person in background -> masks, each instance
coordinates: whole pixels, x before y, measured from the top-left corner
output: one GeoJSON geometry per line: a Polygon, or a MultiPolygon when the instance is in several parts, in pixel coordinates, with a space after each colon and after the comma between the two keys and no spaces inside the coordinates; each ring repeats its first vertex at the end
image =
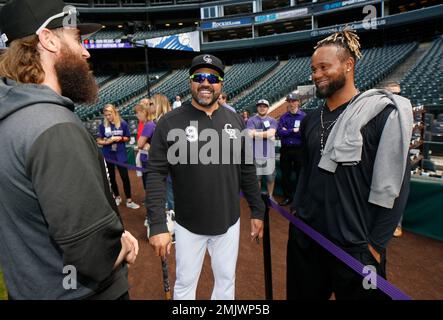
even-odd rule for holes
{"type": "MultiPolygon", "coordinates": [[[[152,98],[151,102],[155,109],[150,119],[146,122],[139,140],[138,141],[138,146],[142,151],[141,161],[143,165],[143,168],[147,168],[149,150],[151,147],[151,140],[155,130],[157,122],[159,121],[162,116],[171,111],[171,107],[169,102],[166,96],[161,94],[155,94],[152,98]]],[[[171,196],[172,192],[172,185],[170,189],[168,186],[167,209],[169,210],[173,210],[173,197],[171,196]]],[[[146,178],[146,174],[143,175],[144,181],[146,178]]]]}
{"type": "MultiPolygon", "coordinates": [[[[147,168],[149,156],[149,151],[151,147],[151,141],[157,124],[160,119],[167,113],[171,111],[171,107],[168,99],[165,95],[159,94],[155,94],[152,98],[151,102],[155,108],[153,115],[151,120],[146,123],[140,138],[138,141],[138,146],[142,151],[142,155],[141,159],[143,166],[143,168],[147,168]]],[[[168,176],[166,181],[167,185],[167,198],[165,206],[166,206],[168,221],[172,221],[175,215],[174,210],[174,202],[173,195],[172,182],[170,176],[168,176]]],[[[146,179],[147,175],[145,172],[143,175],[143,179],[146,179]]],[[[149,227],[146,217],[145,226],[149,227]]],[[[169,228],[171,232],[173,232],[172,228],[169,228]]],[[[149,237],[149,229],[148,231],[148,239],[149,237]]]]}
{"type": "Polygon", "coordinates": [[[245,124],[246,125],[249,119],[250,113],[249,115],[249,111],[245,110],[241,113],[241,115],[243,120],[245,124]]]}
{"type": "Polygon", "coordinates": [[[227,103],[228,96],[227,95],[225,92],[222,92],[219,97],[218,100],[219,105],[228,109],[233,112],[236,112],[234,108],[228,104],[227,103]]]}
{"type": "MultiPolygon", "coordinates": [[[[134,107],[134,111],[139,122],[139,123],[143,124],[142,131],[137,141],[137,147],[138,151],[136,159],[136,165],[146,169],[147,163],[147,157],[143,153],[149,151],[149,143],[147,142],[143,143],[139,143],[143,129],[147,123],[153,119],[153,116],[150,110],[149,104],[143,104],[139,103],[134,107]]],[[[145,191],[146,189],[146,185],[145,181],[146,177],[146,173],[142,173],[141,178],[142,176],[142,182],[145,191]]]]}
{"type": "MultiPolygon", "coordinates": [[[[141,121],[139,119],[137,131],[136,140],[137,142],[139,139],[144,126],[145,122],[141,121]]],[[[151,103],[149,98],[142,98],[138,104],[139,105],[144,105],[148,107],[149,107],[151,103]]]]}
{"type": "Polygon", "coordinates": [[[115,171],[115,166],[117,166],[123,185],[126,197],[126,207],[133,209],[137,209],[141,206],[132,201],[130,181],[127,168],[111,162],[110,161],[126,164],[127,162],[126,142],[128,142],[130,138],[130,133],[128,125],[120,116],[115,106],[111,104],[107,104],[103,109],[104,119],[103,123],[99,126],[99,136],[97,139],[97,144],[102,145],[103,154],[105,158],[108,169],[112,190],[113,190],[117,207],[122,201],[116,180],[115,171]]]}
{"type": "Polygon", "coordinates": [[[281,206],[285,206],[291,203],[293,199],[294,192],[297,182],[292,187],[291,182],[291,177],[293,172],[295,172],[297,181],[299,180],[300,172],[302,164],[302,149],[300,127],[302,121],[306,115],[303,111],[299,110],[300,104],[300,98],[298,94],[294,93],[291,93],[285,98],[289,105],[287,112],[279,119],[277,133],[281,140],[280,160],[282,188],[284,199],[280,204],[281,206]]]}
{"type": "MultiPolygon", "coordinates": [[[[153,98],[153,102],[155,107],[154,120],[156,124],[166,113],[171,112],[171,106],[166,96],[162,94],[157,94],[153,98]]],[[[174,208],[174,198],[172,180],[169,174],[166,181],[167,183],[167,192],[166,196],[167,196],[166,206],[167,212],[167,216],[172,219],[175,215],[174,208]]]]}
{"type": "Polygon", "coordinates": [[[263,176],[267,182],[267,190],[270,198],[273,199],[273,195],[275,184],[276,171],[275,168],[275,135],[278,125],[276,120],[268,115],[270,105],[268,101],[264,99],[259,99],[256,104],[257,108],[257,114],[249,119],[247,123],[247,128],[249,131],[249,135],[255,139],[254,147],[254,159],[256,163],[259,186],[261,190],[261,181],[263,176]]]}
{"type": "Polygon", "coordinates": [[[174,103],[173,104],[172,109],[175,109],[181,106],[182,104],[181,98],[180,96],[176,96],[175,99],[174,103]]]}
{"type": "Polygon", "coordinates": [[[385,90],[387,90],[394,94],[399,95],[401,95],[401,87],[400,83],[399,83],[395,81],[389,81],[385,87],[385,90]]]}

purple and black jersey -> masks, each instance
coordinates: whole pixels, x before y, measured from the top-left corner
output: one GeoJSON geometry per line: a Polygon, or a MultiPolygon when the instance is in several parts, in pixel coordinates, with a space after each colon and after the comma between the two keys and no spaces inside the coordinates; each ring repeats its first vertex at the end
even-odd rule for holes
{"type": "MultiPolygon", "coordinates": [[[[117,161],[123,163],[127,163],[127,157],[126,146],[125,142],[118,142],[108,145],[104,145],[102,149],[105,159],[117,161]]],[[[128,124],[123,120],[121,120],[120,128],[116,128],[115,125],[111,123],[110,127],[105,127],[102,122],[99,127],[99,138],[109,138],[115,136],[130,137],[130,132],[128,124]]]]}
{"type": "MultiPolygon", "coordinates": [[[[249,118],[246,125],[248,129],[256,130],[261,132],[266,131],[269,129],[275,129],[276,131],[278,125],[276,120],[269,116],[261,117],[258,115],[252,116],[254,117],[249,118]]],[[[275,144],[272,139],[264,138],[262,143],[254,143],[254,159],[266,159],[275,157],[275,144]],[[268,155],[268,148],[270,152],[268,155]],[[270,144],[268,147],[268,143],[270,144]]]]}
{"type": "MultiPolygon", "coordinates": [[[[150,143],[156,127],[156,123],[153,121],[149,121],[145,123],[142,131],[141,136],[145,137],[148,139],[147,142],[150,143]]],[[[148,155],[144,153],[141,153],[140,159],[142,163],[146,163],[148,160],[148,155]]]]}
{"type": "Polygon", "coordinates": [[[281,142],[282,146],[301,146],[301,131],[294,132],[293,128],[300,128],[301,123],[306,115],[303,111],[299,110],[294,114],[290,112],[285,113],[280,119],[278,124],[277,135],[281,138],[281,142]],[[286,130],[282,129],[285,128],[286,130]]]}

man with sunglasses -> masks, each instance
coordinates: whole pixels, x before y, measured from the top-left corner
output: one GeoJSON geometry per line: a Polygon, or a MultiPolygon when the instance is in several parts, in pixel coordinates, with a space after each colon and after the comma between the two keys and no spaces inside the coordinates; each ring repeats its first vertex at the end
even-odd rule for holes
{"type": "Polygon", "coordinates": [[[91,103],[97,99],[97,86],[88,65],[87,60],[90,56],[81,44],[81,36],[100,30],[100,25],[82,25],[77,22],[76,11],[59,0],[13,0],[4,5],[0,12],[0,28],[8,46],[0,58],[0,150],[0,191],[1,199],[0,222],[0,263],[3,269],[10,299],[128,299],[127,263],[134,263],[138,250],[137,240],[124,230],[118,211],[111,193],[103,158],[94,141],[74,112],[74,103],[91,103]]]}
{"type": "Polygon", "coordinates": [[[239,244],[240,190],[244,193],[251,209],[251,239],[258,239],[262,237],[263,227],[264,205],[260,196],[254,163],[245,160],[245,140],[241,133],[245,128],[242,117],[219,105],[217,100],[223,88],[224,67],[220,59],[212,55],[206,54],[194,58],[189,72],[192,101],[186,103],[162,117],[158,123],[151,144],[150,157],[147,180],[150,190],[147,196],[148,220],[151,232],[149,240],[156,254],[163,257],[170,253],[171,237],[167,228],[164,208],[166,188],[165,182],[167,175],[171,174],[173,184],[176,216],[175,238],[176,242],[176,279],[174,291],[174,300],[195,299],[196,289],[206,250],[210,252],[215,284],[211,299],[235,299],[235,273],[239,244]],[[221,142],[214,148],[206,149],[209,139],[211,144],[221,142]],[[225,142],[231,147],[227,150],[221,147],[225,142]]]}

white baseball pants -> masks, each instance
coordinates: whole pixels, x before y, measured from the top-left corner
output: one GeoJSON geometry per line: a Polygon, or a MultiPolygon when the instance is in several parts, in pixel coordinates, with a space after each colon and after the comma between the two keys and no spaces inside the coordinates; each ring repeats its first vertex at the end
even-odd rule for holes
{"type": "Polygon", "coordinates": [[[211,300],[235,300],[235,273],[239,247],[240,225],[239,219],[235,224],[230,227],[227,232],[221,235],[211,236],[194,234],[175,222],[176,252],[176,280],[174,288],[174,300],[195,300],[197,284],[199,279],[205,255],[207,249],[211,257],[211,264],[215,282],[211,300]]]}

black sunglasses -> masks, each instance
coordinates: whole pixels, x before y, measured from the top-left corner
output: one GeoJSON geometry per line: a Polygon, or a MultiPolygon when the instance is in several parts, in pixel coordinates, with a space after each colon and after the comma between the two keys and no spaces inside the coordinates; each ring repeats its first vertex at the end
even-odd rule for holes
{"type": "Polygon", "coordinates": [[[190,78],[193,82],[200,83],[200,84],[204,82],[207,79],[210,84],[215,84],[220,82],[223,81],[223,78],[217,75],[208,73],[196,73],[192,75],[191,74],[190,78]]]}

